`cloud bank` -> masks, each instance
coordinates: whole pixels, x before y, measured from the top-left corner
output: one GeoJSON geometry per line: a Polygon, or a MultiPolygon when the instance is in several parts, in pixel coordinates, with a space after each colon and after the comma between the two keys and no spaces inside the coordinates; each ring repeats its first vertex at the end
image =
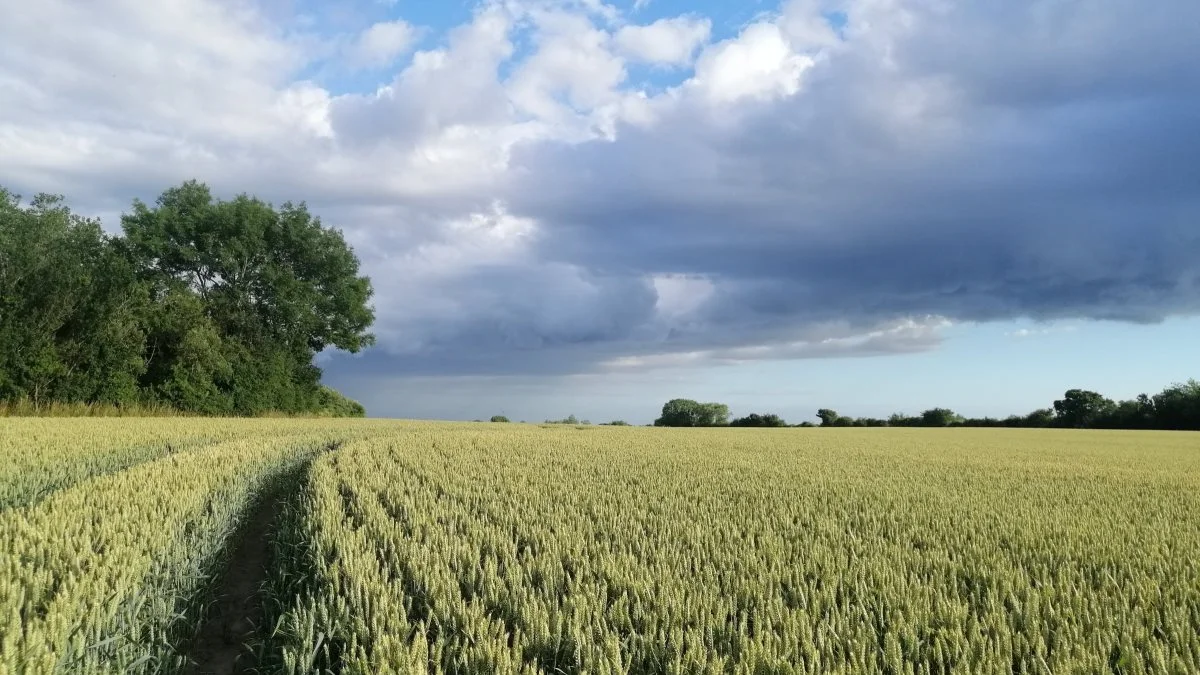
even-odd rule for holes
{"type": "Polygon", "coordinates": [[[379,2],[347,3],[334,18],[274,0],[257,5],[210,0],[160,2],[46,0],[5,15],[0,63],[0,183],[24,193],[65,192],[80,210],[110,214],[192,176],[228,195],[245,190],[276,201],[304,199],[325,221],[343,227],[376,285],[379,348],[342,368],[367,374],[573,373],[756,360],[898,353],[937,348],[940,328],[951,322],[1075,318],[1146,322],[1200,312],[1200,54],[1190,27],[1200,25],[1200,4],[1176,0],[1149,5],[1131,0],[947,3],[930,0],[789,0],[743,25],[720,31],[703,12],[660,17],[595,0],[496,0],[479,4],[469,21],[436,36],[402,16],[378,16],[379,2]]]}

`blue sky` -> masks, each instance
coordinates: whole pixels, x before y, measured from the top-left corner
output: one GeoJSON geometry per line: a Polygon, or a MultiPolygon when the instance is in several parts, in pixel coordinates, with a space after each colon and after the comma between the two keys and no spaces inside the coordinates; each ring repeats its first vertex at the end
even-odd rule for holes
{"type": "Polygon", "coordinates": [[[737,414],[775,411],[795,422],[828,405],[855,416],[947,406],[972,415],[1005,415],[1047,406],[1068,387],[1092,388],[1121,399],[1200,374],[1200,352],[1193,345],[1200,314],[1200,56],[1189,28],[1200,22],[1198,3],[1061,0],[944,3],[931,0],[779,0],[744,2],[553,0],[450,1],[172,0],[156,3],[44,1],[12,15],[0,28],[0,100],[0,183],[20,193],[56,192],[112,229],[133,198],[148,200],[179,181],[197,177],[223,196],[247,191],[272,201],[303,200],[354,245],[375,288],[377,346],[360,355],[322,354],[327,380],[383,416],[472,419],[499,413],[530,420],[567,416],[648,422],[668,397],[727,401],[737,414]]]}

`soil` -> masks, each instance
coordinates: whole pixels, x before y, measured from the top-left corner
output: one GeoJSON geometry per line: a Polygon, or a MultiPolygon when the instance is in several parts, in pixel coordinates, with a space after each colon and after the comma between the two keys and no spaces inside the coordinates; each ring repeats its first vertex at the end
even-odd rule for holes
{"type": "Polygon", "coordinates": [[[249,647],[263,618],[262,587],[266,578],[269,553],[269,536],[279,505],[279,497],[272,495],[261,500],[241,530],[231,552],[230,562],[221,580],[206,620],[190,649],[189,658],[191,664],[184,672],[190,675],[229,675],[253,672],[255,657],[249,647]]]}

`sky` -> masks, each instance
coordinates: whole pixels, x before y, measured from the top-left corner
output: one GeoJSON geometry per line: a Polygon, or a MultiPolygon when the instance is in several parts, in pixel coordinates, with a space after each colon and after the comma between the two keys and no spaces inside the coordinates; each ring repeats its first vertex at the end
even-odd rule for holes
{"type": "Polygon", "coordinates": [[[773,411],[796,423],[827,406],[858,417],[947,406],[965,414],[1003,416],[1046,406],[1072,386],[1127,399],[1200,374],[1200,48],[1200,4],[1190,0],[759,0],[445,0],[89,0],[0,1],[0,184],[20,194],[55,193],[115,231],[129,204],[195,177],[226,198],[244,192],[278,203],[303,200],[326,224],[342,228],[373,282],[377,345],[359,354],[321,353],[326,382],[363,402],[374,416],[464,419],[487,418],[651,421],[670,397],[726,402],[736,415],[773,411]]]}

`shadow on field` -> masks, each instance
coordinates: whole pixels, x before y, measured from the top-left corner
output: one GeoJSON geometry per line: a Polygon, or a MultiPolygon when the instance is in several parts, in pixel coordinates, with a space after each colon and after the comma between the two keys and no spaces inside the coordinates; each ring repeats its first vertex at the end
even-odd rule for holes
{"type": "MultiPolygon", "coordinates": [[[[206,619],[190,648],[189,659],[190,665],[183,671],[191,675],[226,674],[252,672],[255,658],[251,647],[263,618],[262,586],[266,579],[269,556],[269,536],[285,495],[277,488],[259,500],[249,515],[230,550],[230,559],[209,606],[206,619]]],[[[294,482],[281,480],[281,485],[294,482]]]]}
{"type": "MultiPolygon", "coordinates": [[[[268,602],[269,566],[274,562],[273,541],[292,502],[297,499],[314,457],[295,468],[274,478],[258,499],[250,506],[239,530],[233,535],[227,548],[226,563],[220,570],[209,594],[203,622],[195,636],[183,649],[188,664],[180,671],[186,675],[230,675],[256,672],[264,637],[262,630],[268,602]]],[[[335,444],[324,449],[329,452],[337,449],[335,444]]]]}

